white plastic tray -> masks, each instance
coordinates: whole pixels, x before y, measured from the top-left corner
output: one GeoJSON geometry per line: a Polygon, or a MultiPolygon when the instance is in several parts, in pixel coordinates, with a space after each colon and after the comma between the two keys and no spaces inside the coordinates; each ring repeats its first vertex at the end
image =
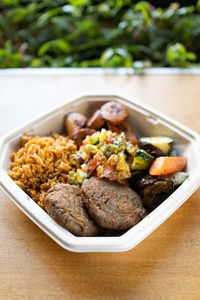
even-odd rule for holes
{"type": "Polygon", "coordinates": [[[148,107],[133,100],[129,101],[121,97],[108,95],[93,95],[80,97],[41,116],[15,130],[1,139],[0,146],[0,185],[16,205],[36,224],[55,241],[65,249],[76,252],[105,252],[124,251],[133,248],[154,230],[172,214],[179,206],[183,204],[200,185],[200,139],[198,134],[166,116],[148,107]],[[175,147],[178,151],[180,155],[186,156],[188,160],[187,170],[190,176],[179,188],[158,207],[151,213],[135,226],[122,235],[113,237],[76,237],[60,226],[37,205],[26,193],[21,190],[7,174],[7,170],[9,169],[10,155],[19,149],[20,141],[20,137],[25,133],[29,133],[43,135],[47,135],[54,131],[58,132],[63,130],[63,122],[65,114],[71,110],[81,112],[87,116],[91,115],[94,110],[106,101],[117,101],[122,103],[129,107],[129,120],[138,135],[141,136],[164,135],[172,137],[175,141],[175,147]]]}

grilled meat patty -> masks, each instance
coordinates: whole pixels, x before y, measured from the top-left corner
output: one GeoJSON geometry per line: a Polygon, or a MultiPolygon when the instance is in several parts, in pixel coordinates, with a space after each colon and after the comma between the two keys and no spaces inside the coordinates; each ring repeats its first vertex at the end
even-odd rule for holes
{"type": "Polygon", "coordinates": [[[98,225],[108,229],[123,230],[129,229],[140,221],[145,212],[139,195],[127,186],[116,182],[111,182],[107,180],[101,179],[94,177],[89,178],[84,180],[81,188],[84,194],[83,201],[87,208],[90,215],[95,221],[98,225]]]}
{"type": "Polygon", "coordinates": [[[44,201],[45,210],[58,224],[67,229],[72,233],[77,236],[94,236],[98,234],[99,230],[98,226],[91,220],[84,207],[83,204],[82,196],[80,188],[74,185],[66,184],[58,184],[49,190],[47,195],[44,201]]]}

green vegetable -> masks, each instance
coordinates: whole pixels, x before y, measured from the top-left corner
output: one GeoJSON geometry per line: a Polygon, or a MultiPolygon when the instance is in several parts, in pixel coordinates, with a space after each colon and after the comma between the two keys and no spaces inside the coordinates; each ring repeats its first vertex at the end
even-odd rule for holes
{"type": "Polygon", "coordinates": [[[107,133],[106,129],[102,128],[100,133],[99,140],[100,143],[105,142],[105,141],[107,137],[107,133]]]}
{"type": "Polygon", "coordinates": [[[98,144],[100,135],[99,132],[95,132],[94,134],[90,136],[90,144],[94,145],[98,144]]]}
{"type": "Polygon", "coordinates": [[[125,133],[123,132],[121,132],[114,141],[114,144],[121,146],[124,142],[125,144],[126,138],[125,133]]]}
{"type": "Polygon", "coordinates": [[[113,144],[111,144],[110,143],[109,148],[112,152],[117,153],[123,151],[125,151],[126,147],[126,137],[123,131],[122,133],[121,133],[114,139],[113,144]]]}
{"type": "Polygon", "coordinates": [[[163,136],[159,136],[157,137],[143,137],[139,139],[139,140],[143,142],[147,142],[153,145],[161,150],[163,150],[162,151],[164,155],[168,155],[171,151],[172,150],[173,142],[174,142],[172,138],[167,137],[163,136]]]}
{"type": "Polygon", "coordinates": [[[89,177],[89,175],[85,172],[80,169],[77,169],[77,179],[78,183],[80,183],[81,184],[84,180],[85,179],[89,177]]]}
{"type": "Polygon", "coordinates": [[[177,187],[181,185],[189,176],[189,174],[185,172],[178,172],[174,174],[172,174],[172,175],[167,178],[169,178],[173,181],[174,185],[174,187],[177,187]]]}
{"type": "Polygon", "coordinates": [[[109,151],[113,153],[119,153],[119,152],[124,150],[125,147],[123,146],[125,145],[119,144],[116,145],[115,143],[113,144],[107,144],[107,149],[106,147],[107,151],[109,151]]]}
{"type": "Polygon", "coordinates": [[[0,0],[0,68],[37,67],[130,67],[141,73],[143,69],[150,66],[160,67],[184,67],[199,66],[200,60],[200,0],[194,5],[180,7],[176,4],[164,9],[160,7],[154,8],[149,2],[145,1],[115,0],[96,1],[92,0],[43,0],[28,1],[24,0],[0,0]]]}
{"type": "Polygon", "coordinates": [[[118,162],[116,168],[117,170],[122,171],[126,169],[126,158],[124,152],[120,152],[118,155],[118,162]]]}
{"type": "Polygon", "coordinates": [[[151,155],[146,152],[146,151],[139,149],[141,150],[137,150],[135,155],[134,158],[131,170],[143,170],[148,169],[150,165],[153,161],[155,158],[151,155]]]}
{"type": "Polygon", "coordinates": [[[68,173],[69,183],[72,184],[77,184],[77,173],[74,171],[69,171],[68,173]]]}
{"type": "Polygon", "coordinates": [[[104,153],[108,150],[108,145],[105,143],[99,143],[97,146],[100,151],[104,153]]]}
{"type": "Polygon", "coordinates": [[[126,151],[131,155],[135,155],[137,148],[137,146],[133,146],[130,142],[126,142],[126,151]]]}
{"type": "Polygon", "coordinates": [[[93,145],[89,144],[86,144],[85,147],[85,152],[89,153],[93,153],[93,154],[98,152],[99,151],[97,147],[93,145]]]}

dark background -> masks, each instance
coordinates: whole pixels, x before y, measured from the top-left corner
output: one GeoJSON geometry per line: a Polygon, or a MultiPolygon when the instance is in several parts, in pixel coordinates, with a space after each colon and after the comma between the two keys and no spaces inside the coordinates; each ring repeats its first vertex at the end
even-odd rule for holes
{"type": "MultiPolygon", "coordinates": [[[[194,5],[198,2],[195,0],[196,1],[192,0],[186,0],[178,1],[174,1],[160,0],[162,1],[154,0],[150,0],[152,1],[148,1],[153,5],[157,7],[168,7],[171,3],[176,2],[177,2],[182,6],[194,5]]],[[[134,2],[139,2],[137,1],[136,1],[134,2]]]]}

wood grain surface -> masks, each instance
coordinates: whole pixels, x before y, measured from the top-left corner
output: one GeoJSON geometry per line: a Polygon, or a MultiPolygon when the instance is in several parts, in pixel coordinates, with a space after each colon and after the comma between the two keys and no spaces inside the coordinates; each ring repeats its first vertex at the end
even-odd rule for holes
{"type": "MultiPolygon", "coordinates": [[[[0,299],[109,299],[173,299],[200,299],[200,190],[197,190],[189,200],[164,223],[140,244],[130,251],[121,253],[71,253],[61,248],[24,215],[10,200],[4,193],[0,190],[0,299]]],[[[167,114],[200,133],[200,76],[156,76],[60,76],[0,76],[0,135],[12,129],[45,110],[68,101],[73,94],[101,93],[118,94],[123,96],[141,101],[167,114]]]]}

